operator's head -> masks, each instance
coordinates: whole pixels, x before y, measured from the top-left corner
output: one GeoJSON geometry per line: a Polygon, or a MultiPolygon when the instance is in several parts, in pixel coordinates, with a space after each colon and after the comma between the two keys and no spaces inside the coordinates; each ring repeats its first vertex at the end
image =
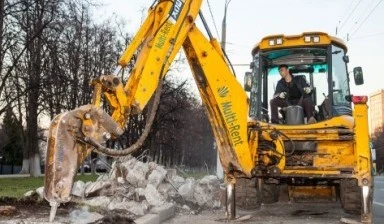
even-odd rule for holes
{"type": "Polygon", "coordinates": [[[278,69],[280,74],[282,78],[284,78],[288,75],[290,75],[290,73],[287,65],[286,64],[282,64],[278,66],[278,69]]]}

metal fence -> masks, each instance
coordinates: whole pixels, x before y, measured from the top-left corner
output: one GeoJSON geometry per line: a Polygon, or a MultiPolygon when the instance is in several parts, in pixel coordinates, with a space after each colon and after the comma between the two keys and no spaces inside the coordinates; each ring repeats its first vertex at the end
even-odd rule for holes
{"type": "Polygon", "coordinates": [[[14,165],[6,165],[2,163],[0,163],[0,174],[15,174],[20,173],[20,172],[22,168],[22,166],[14,165]]]}

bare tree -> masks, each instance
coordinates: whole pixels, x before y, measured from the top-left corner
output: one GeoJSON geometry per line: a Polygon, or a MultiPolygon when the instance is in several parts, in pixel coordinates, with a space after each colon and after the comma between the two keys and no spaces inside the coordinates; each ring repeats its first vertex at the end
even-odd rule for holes
{"type": "Polygon", "coordinates": [[[384,131],[383,129],[379,129],[377,130],[376,130],[372,140],[373,146],[376,150],[376,167],[378,172],[380,173],[384,172],[384,131]]]}
{"type": "Polygon", "coordinates": [[[24,0],[21,4],[21,8],[23,13],[21,17],[20,24],[25,34],[25,40],[27,48],[27,51],[24,58],[25,68],[25,74],[28,74],[25,78],[25,89],[27,93],[25,106],[26,112],[26,144],[24,156],[23,171],[28,172],[33,176],[37,176],[41,174],[40,157],[38,143],[38,116],[41,103],[40,99],[41,87],[41,83],[47,56],[47,52],[44,46],[44,32],[47,27],[54,19],[54,17],[59,1],[37,0],[33,1],[29,0],[24,0]],[[35,36],[38,37],[30,40],[35,36]]]}
{"type": "MultiPolygon", "coordinates": [[[[1,44],[0,55],[0,116],[9,105],[13,108],[17,122],[22,132],[22,140],[24,147],[22,172],[36,176],[40,174],[39,149],[39,118],[46,116],[51,118],[64,111],[86,104],[90,103],[92,91],[89,86],[89,82],[94,78],[111,72],[122,51],[131,39],[131,35],[124,31],[124,24],[107,21],[100,24],[94,24],[90,10],[92,1],[82,0],[78,1],[64,0],[0,0],[0,40],[1,44]]],[[[148,149],[148,154],[156,161],[168,166],[184,164],[191,166],[200,166],[204,163],[209,163],[212,140],[208,140],[212,135],[202,107],[190,93],[187,82],[177,82],[169,78],[164,89],[160,107],[152,132],[143,149],[148,149]],[[191,151],[198,153],[203,159],[195,163],[188,160],[197,158],[191,151]]],[[[127,132],[118,143],[111,143],[126,147],[136,141],[142,133],[146,120],[146,110],[143,114],[135,115],[130,118],[126,128],[127,132]]],[[[131,64],[121,76],[125,82],[127,78],[126,74],[131,70],[136,57],[132,58],[131,64]]]]}

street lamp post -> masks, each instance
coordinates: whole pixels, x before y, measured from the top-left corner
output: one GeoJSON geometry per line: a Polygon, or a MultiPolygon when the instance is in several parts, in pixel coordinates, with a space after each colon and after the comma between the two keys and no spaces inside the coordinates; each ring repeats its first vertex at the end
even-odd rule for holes
{"type": "Polygon", "coordinates": [[[228,6],[231,1],[232,0],[227,0],[225,1],[224,14],[222,24],[222,38],[221,42],[222,48],[225,52],[226,38],[226,26],[227,10],[228,6]]]}

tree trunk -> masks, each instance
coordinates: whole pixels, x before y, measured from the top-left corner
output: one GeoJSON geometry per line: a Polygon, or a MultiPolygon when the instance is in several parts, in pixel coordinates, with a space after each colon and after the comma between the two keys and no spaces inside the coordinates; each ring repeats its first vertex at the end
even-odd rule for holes
{"type": "MultiPolygon", "coordinates": [[[[28,51],[30,55],[30,59],[28,68],[30,76],[28,82],[27,111],[27,119],[26,148],[29,153],[30,165],[30,173],[32,177],[35,177],[41,175],[40,158],[39,154],[38,137],[38,120],[39,98],[40,87],[41,83],[42,63],[42,55],[43,49],[42,38],[36,38],[28,47],[28,51]]],[[[35,11],[34,22],[31,27],[30,32],[34,35],[27,35],[32,36],[37,35],[38,37],[42,37],[43,21],[45,11],[44,6],[45,5],[43,0],[36,1],[34,11],[35,11]]]]}
{"type": "Polygon", "coordinates": [[[32,158],[31,156],[30,160],[33,161],[29,164],[31,164],[31,168],[30,171],[31,169],[30,175],[31,173],[31,177],[36,177],[41,176],[41,170],[40,161],[40,157],[39,153],[34,153],[32,158]]]}
{"type": "MultiPolygon", "coordinates": [[[[37,117],[37,102],[38,96],[34,99],[36,100],[30,99],[29,102],[29,115],[27,118],[27,141],[26,148],[27,146],[27,151],[29,151],[30,169],[30,173],[32,177],[36,177],[40,175],[41,175],[40,159],[38,143],[38,129],[37,122],[38,124],[37,117]]],[[[32,91],[32,92],[29,97],[33,97],[37,93],[33,93],[38,91],[32,91]]]]}
{"type": "MultiPolygon", "coordinates": [[[[3,38],[4,16],[4,0],[0,0],[0,47],[2,48],[3,46],[3,38]]],[[[4,54],[3,50],[4,49],[0,49],[0,74],[2,74],[3,68],[3,62],[4,54]]]]}
{"type": "MultiPolygon", "coordinates": [[[[30,166],[29,163],[29,158],[28,154],[24,156],[25,155],[23,155],[23,159],[22,168],[20,172],[20,174],[27,174],[31,173],[29,171],[30,166]]],[[[23,154],[25,154],[28,153],[27,150],[23,150],[23,154]]]]}

